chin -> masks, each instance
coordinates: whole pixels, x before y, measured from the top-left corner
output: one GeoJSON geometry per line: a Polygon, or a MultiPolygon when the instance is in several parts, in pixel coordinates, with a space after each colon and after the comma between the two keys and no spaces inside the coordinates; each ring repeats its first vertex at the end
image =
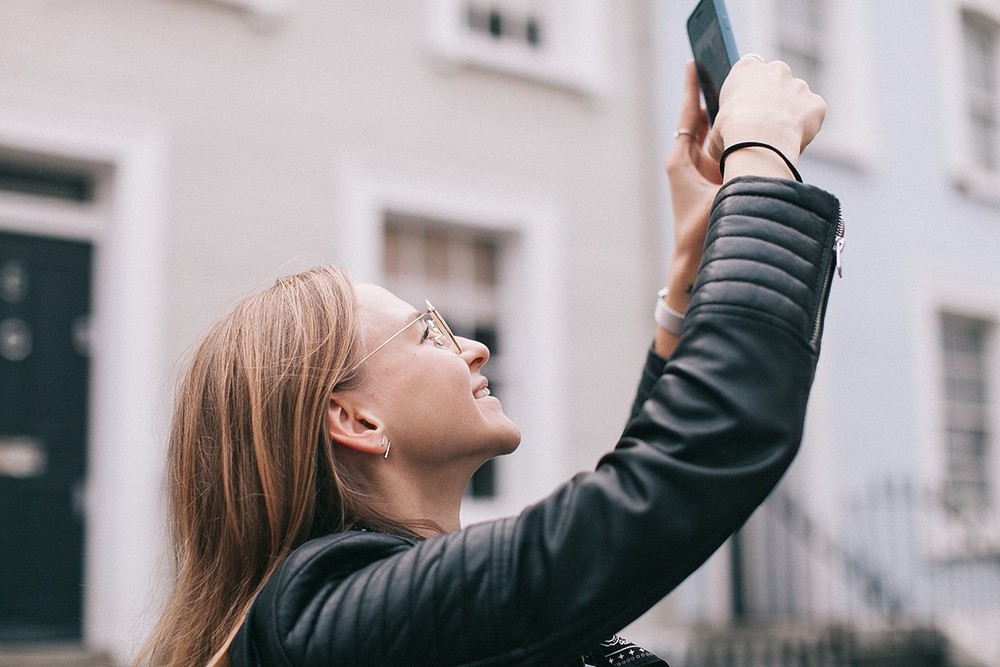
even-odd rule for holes
{"type": "Polygon", "coordinates": [[[498,440],[499,447],[497,455],[505,455],[514,452],[518,447],[521,441],[521,433],[519,428],[511,422],[509,432],[505,433],[502,441],[498,440]]]}
{"type": "MultiPolygon", "coordinates": [[[[501,409],[491,414],[487,412],[482,413],[487,423],[488,440],[490,444],[489,448],[493,456],[509,454],[516,450],[521,441],[521,430],[501,409]]],[[[500,402],[494,399],[495,404],[500,402]]]]}
{"type": "Polygon", "coordinates": [[[494,423],[489,426],[487,436],[480,441],[480,451],[490,458],[510,454],[517,449],[521,441],[521,433],[519,428],[508,419],[504,419],[503,423],[494,423]]]}

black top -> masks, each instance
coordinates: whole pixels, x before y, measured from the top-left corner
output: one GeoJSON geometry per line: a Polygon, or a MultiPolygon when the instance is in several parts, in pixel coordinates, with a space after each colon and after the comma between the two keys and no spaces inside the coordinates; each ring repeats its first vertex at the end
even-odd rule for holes
{"type": "Polygon", "coordinates": [[[578,475],[518,516],[485,523],[422,541],[382,533],[349,531],[313,540],[296,549],[265,586],[230,651],[234,667],[253,665],[428,665],[566,665],[646,611],[695,570],[747,519],[779,480],[798,448],[816,361],[840,221],[837,199],[811,186],[778,179],[741,178],[724,185],[713,208],[704,257],[678,346],[669,363],[651,354],[647,360],[631,417],[615,449],[604,456],[594,471],[578,475]]]}

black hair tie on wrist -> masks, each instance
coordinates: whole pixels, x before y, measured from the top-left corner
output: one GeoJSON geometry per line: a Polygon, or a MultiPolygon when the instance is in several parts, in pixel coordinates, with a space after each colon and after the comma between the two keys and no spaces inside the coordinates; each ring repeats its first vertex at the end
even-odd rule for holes
{"type": "Polygon", "coordinates": [[[758,147],[767,149],[777,154],[783,160],[794,177],[796,181],[802,183],[803,179],[791,161],[778,149],[770,144],[754,141],[747,141],[734,144],[725,149],[722,153],[719,160],[720,175],[724,176],[725,162],[728,156],[735,151],[746,148],[758,147]]]}

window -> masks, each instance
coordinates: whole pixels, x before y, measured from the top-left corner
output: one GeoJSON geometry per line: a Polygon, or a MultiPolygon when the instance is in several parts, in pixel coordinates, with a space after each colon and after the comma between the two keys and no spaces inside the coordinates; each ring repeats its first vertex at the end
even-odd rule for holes
{"type": "Polygon", "coordinates": [[[542,47],[542,21],[536,13],[536,8],[530,5],[520,7],[500,5],[475,0],[466,1],[466,22],[469,30],[489,39],[509,40],[535,50],[542,47]]]}
{"type": "Polygon", "coordinates": [[[962,15],[963,50],[966,93],[966,110],[969,126],[969,148],[977,166],[987,171],[996,172],[999,166],[997,152],[997,56],[998,24],[979,13],[964,11],[962,15]]]}
{"type": "Polygon", "coordinates": [[[459,186],[432,170],[386,174],[357,163],[346,163],[339,172],[340,217],[347,222],[334,232],[336,247],[331,260],[349,270],[354,280],[381,284],[411,303],[420,304],[425,297],[442,309],[457,333],[472,333],[492,346],[488,374],[507,415],[521,428],[522,440],[518,453],[501,458],[477,476],[462,507],[461,521],[465,525],[516,513],[564,480],[572,449],[567,436],[564,322],[566,295],[564,256],[567,213],[553,201],[530,197],[516,187],[482,188],[474,178],[459,186]],[[445,258],[443,266],[427,259],[436,255],[445,258]]]}
{"type": "MultiPolygon", "coordinates": [[[[388,289],[407,302],[420,305],[427,298],[445,314],[449,324],[457,335],[481,341],[490,348],[489,375],[491,393],[502,397],[504,390],[504,353],[500,309],[500,266],[502,259],[503,239],[499,234],[486,230],[464,228],[453,224],[397,212],[386,212],[384,219],[384,283],[388,289]]],[[[491,499],[497,495],[497,460],[490,460],[476,473],[466,493],[474,498],[491,499]]]]}
{"type": "Polygon", "coordinates": [[[777,24],[777,46],[781,59],[788,63],[795,74],[808,82],[813,90],[821,94],[824,87],[824,66],[823,53],[825,45],[824,30],[826,20],[824,16],[824,6],[822,0],[776,0],[777,14],[781,19],[777,24]]]}
{"type": "Polygon", "coordinates": [[[603,32],[606,21],[601,15],[604,5],[597,0],[434,0],[430,4],[429,36],[433,51],[448,62],[502,72],[589,94],[598,94],[606,84],[606,61],[603,32]]]}
{"type": "Polygon", "coordinates": [[[989,474],[993,468],[992,436],[990,418],[990,390],[987,372],[990,367],[990,346],[994,325],[991,321],[944,312],[940,316],[943,374],[945,466],[942,493],[948,508],[958,514],[977,516],[985,514],[992,506],[993,482],[989,474]]]}
{"type": "Polygon", "coordinates": [[[958,73],[943,78],[941,96],[947,119],[945,129],[948,143],[951,173],[955,186],[963,193],[993,204],[1000,203],[1000,69],[1000,5],[991,0],[953,0],[945,5],[947,13],[943,15],[944,41],[942,71],[958,73]]]}
{"type": "MultiPolygon", "coordinates": [[[[755,52],[787,62],[796,76],[805,80],[813,91],[824,97],[828,106],[822,131],[810,147],[808,155],[835,161],[851,167],[865,168],[871,159],[871,147],[876,144],[871,135],[868,68],[871,57],[867,50],[866,32],[869,15],[875,12],[870,4],[856,0],[757,0],[756,6],[733,17],[743,37],[737,36],[742,52],[755,52]],[[762,31],[758,36],[752,28],[761,25],[762,31]],[[756,15],[758,6],[760,16],[768,18],[763,22],[756,15]]],[[[733,6],[734,13],[740,8],[733,6]]]]}

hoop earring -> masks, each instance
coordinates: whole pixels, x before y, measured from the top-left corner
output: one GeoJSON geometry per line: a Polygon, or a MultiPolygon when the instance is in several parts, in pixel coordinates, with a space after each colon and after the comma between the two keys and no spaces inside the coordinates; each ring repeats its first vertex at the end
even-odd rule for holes
{"type": "Polygon", "coordinates": [[[383,435],[380,442],[381,446],[385,448],[383,459],[387,459],[391,448],[391,441],[384,435],[383,435]]]}

